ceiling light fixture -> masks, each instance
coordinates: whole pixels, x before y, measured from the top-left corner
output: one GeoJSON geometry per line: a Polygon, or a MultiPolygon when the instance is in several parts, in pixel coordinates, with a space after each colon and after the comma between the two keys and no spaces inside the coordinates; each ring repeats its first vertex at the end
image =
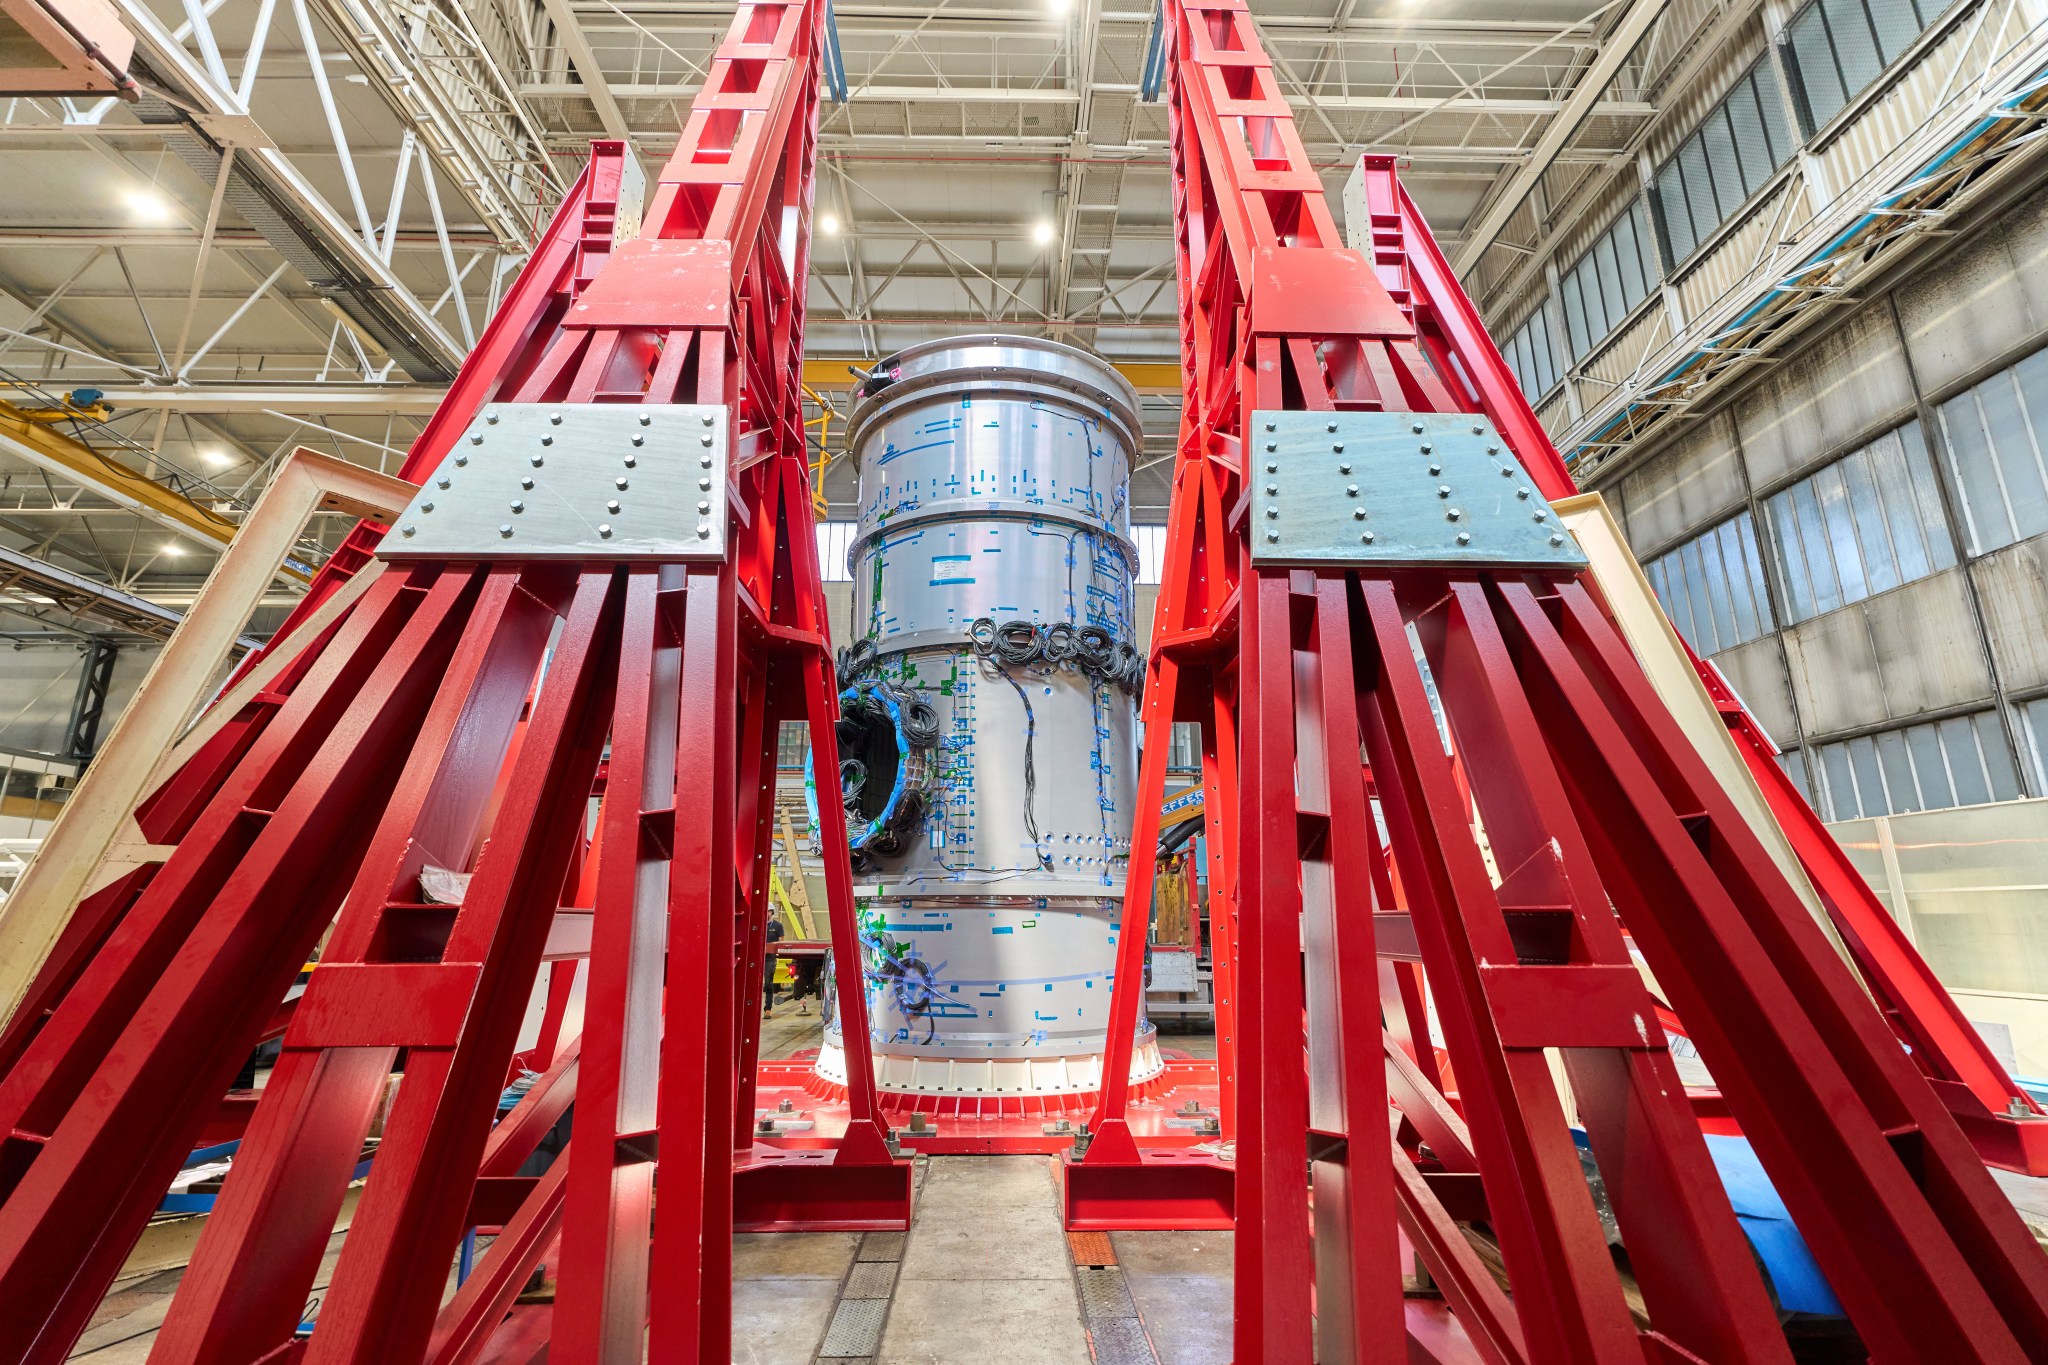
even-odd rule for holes
{"type": "Polygon", "coordinates": [[[1048,0],[1049,9],[1056,15],[1065,16],[1072,9],[1072,0],[1048,0]]]}
{"type": "Polygon", "coordinates": [[[202,452],[203,459],[209,464],[217,468],[225,468],[235,463],[235,457],[229,452],[220,448],[210,448],[202,452]]]}
{"type": "Polygon", "coordinates": [[[167,557],[182,557],[186,552],[183,546],[175,542],[164,543],[160,552],[167,557]]]}
{"type": "Polygon", "coordinates": [[[821,231],[827,235],[838,235],[841,230],[841,222],[837,215],[828,211],[820,215],[818,222],[821,231]]]}
{"type": "Polygon", "coordinates": [[[1032,237],[1035,242],[1041,245],[1049,244],[1054,240],[1055,232],[1053,224],[1048,220],[1040,220],[1032,226],[1032,237]]]}
{"type": "Polygon", "coordinates": [[[172,204],[166,197],[154,190],[128,190],[123,197],[131,213],[137,218],[150,222],[168,222],[173,216],[172,204]]]}

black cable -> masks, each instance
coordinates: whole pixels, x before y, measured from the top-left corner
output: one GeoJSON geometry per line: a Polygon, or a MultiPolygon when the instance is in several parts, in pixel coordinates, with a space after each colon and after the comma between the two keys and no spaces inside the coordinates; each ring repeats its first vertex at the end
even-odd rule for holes
{"type": "Polygon", "coordinates": [[[1023,707],[1027,721],[1024,758],[1024,783],[1025,787],[1023,811],[1026,829],[1042,869],[1049,872],[1054,870],[1049,854],[1044,851],[1035,816],[1035,715],[1024,688],[1007,668],[998,670],[1016,692],[1023,707]]]}

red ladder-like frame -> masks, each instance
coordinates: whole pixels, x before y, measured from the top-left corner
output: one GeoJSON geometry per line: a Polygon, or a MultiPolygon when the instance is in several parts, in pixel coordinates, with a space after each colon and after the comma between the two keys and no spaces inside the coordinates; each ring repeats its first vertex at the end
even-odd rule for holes
{"type": "MultiPolygon", "coordinates": [[[[0,1127],[8,1136],[0,1225],[0,1359],[61,1360],[316,940],[336,925],[151,1358],[164,1361],[529,1359],[536,1341],[567,1362],[729,1359],[733,1227],[905,1227],[910,1175],[877,1122],[848,864],[827,859],[827,888],[851,1081],[845,1133],[804,1150],[755,1141],[751,1113],[778,723],[806,718],[821,762],[831,771],[837,706],[817,559],[799,386],[817,101],[820,0],[743,3],[650,204],[643,236],[614,245],[622,162],[603,148],[407,467],[425,478],[485,402],[719,405],[729,415],[731,486],[714,493],[731,528],[725,559],[621,563],[424,560],[390,563],[336,626],[301,649],[288,674],[143,813],[153,838],[177,845],[0,1077],[0,1127]],[[590,975],[582,1036],[546,1048],[544,1077],[493,1127],[522,1018],[558,923],[590,924],[590,975]],[[310,1337],[293,1341],[330,1231],[400,1048],[405,1069],[344,1251],[310,1337]],[[476,1272],[444,1309],[443,1284],[465,1228],[503,1229],[476,1272]],[[573,1098],[574,1139],[542,1178],[517,1169],[573,1098]],[[460,907],[427,903],[417,877],[426,863],[472,872],[460,907]],[[543,1257],[560,1268],[554,1306],[515,1310],[513,1298],[543,1257]],[[588,802],[602,789],[596,830],[585,853],[588,802]]],[[[363,527],[322,584],[367,564],[377,530],[363,527]]],[[[820,837],[842,848],[841,811],[826,802],[820,837]]]]}
{"type": "MultiPolygon", "coordinates": [[[[1258,415],[1290,411],[1483,413],[1547,498],[1572,493],[1571,481],[1385,161],[1367,162],[1372,259],[1344,249],[1243,0],[1175,0],[1166,6],[1186,397],[1144,718],[1150,735],[1181,719],[1202,725],[1226,1129],[1236,1140],[1236,1358],[1242,1361],[1477,1359],[1492,1361],[1788,1360],[1787,1347],[1690,1109],[1621,926],[1650,964],[1861,1336],[1877,1358],[2021,1360],[2048,1320],[2048,1266],[1923,1074],[1908,1057],[1646,682],[1586,576],[1523,569],[1253,566],[1246,533],[1257,462],[1271,458],[1258,415]],[[1649,1326],[1630,1321],[1545,1052],[1556,1049],[1627,1249],[1649,1326]],[[1442,1288],[1460,1331],[1444,1332],[1401,1299],[1397,1222],[1442,1288]],[[1514,1294],[1504,1298],[1456,1225],[1476,1219],[1493,1229],[1514,1294]],[[1408,631],[1416,630],[1459,755],[1445,754],[1408,631]],[[1425,989],[1458,1079],[1453,1107],[1426,1034],[1425,989]],[[1378,797],[1390,841],[1383,854],[1369,798],[1378,797]],[[1477,809],[1497,878],[1472,834],[1477,809]]],[[[1185,1163],[1147,1162],[1123,1120],[1151,877],[1142,858],[1130,877],[1104,1092],[1086,1154],[1068,1166],[1070,1219],[1170,1223],[1192,1197],[1185,1163]]],[[[1140,779],[1138,848],[1154,840],[1167,745],[1149,744],[1140,779]]],[[[1793,837],[1825,836],[1808,814],[1793,837]]],[[[1854,915],[1839,884],[1830,909],[1854,915]]]]}

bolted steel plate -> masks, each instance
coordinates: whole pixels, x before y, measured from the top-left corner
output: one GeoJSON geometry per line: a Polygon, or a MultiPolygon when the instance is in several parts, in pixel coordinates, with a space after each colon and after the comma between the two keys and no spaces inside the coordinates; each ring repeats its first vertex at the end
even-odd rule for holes
{"type": "Polygon", "coordinates": [[[1245,458],[1253,562],[1278,565],[1363,564],[1520,566],[1572,570],[1586,566],[1586,557],[1490,422],[1475,414],[1263,412],[1255,413],[1245,458]]]}
{"type": "Polygon", "coordinates": [[[819,1352],[820,1357],[869,1357],[878,1349],[889,1306],[887,1299],[845,1299],[838,1304],[819,1352]]]}
{"type": "Polygon", "coordinates": [[[721,405],[494,404],[484,408],[408,505],[378,550],[384,559],[719,560],[727,553],[728,411],[721,405]]]}

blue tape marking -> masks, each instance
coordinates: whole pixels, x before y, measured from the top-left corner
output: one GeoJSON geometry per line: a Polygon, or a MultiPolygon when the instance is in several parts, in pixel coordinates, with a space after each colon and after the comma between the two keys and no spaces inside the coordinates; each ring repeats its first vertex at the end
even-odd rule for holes
{"type": "Polygon", "coordinates": [[[992,934],[1014,934],[1014,926],[998,926],[991,929],[992,934]]]}

